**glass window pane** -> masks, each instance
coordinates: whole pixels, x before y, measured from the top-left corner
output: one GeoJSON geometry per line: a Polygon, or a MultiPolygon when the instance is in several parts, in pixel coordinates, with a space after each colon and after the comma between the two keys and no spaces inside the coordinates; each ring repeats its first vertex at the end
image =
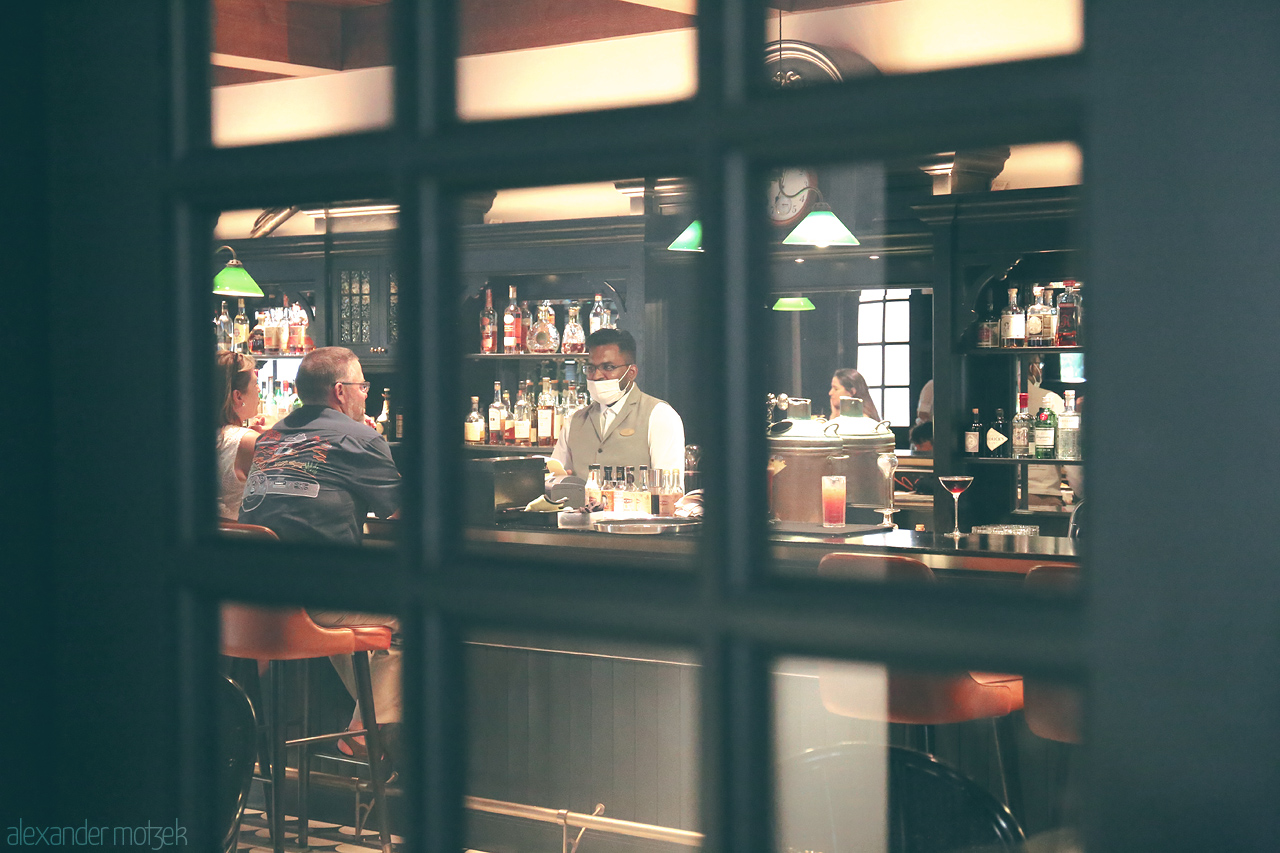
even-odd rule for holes
{"type": "Polygon", "coordinates": [[[696,373],[680,368],[691,361],[699,330],[696,307],[700,237],[688,182],[673,178],[651,180],[627,178],[601,183],[506,189],[470,196],[458,207],[463,213],[458,323],[463,330],[462,376],[465,398],[458,401],[465,474],[466,547],[471,551],[542,559],[638,564],[668,568],[691,568],[698,541],[700,502],[696,449],[712,435],[697,419],[696,373]],[[646,532],[679,531],[679,536],[600,535],[625,532],[642,520],[646,532]],[[673,249],[643,250],[654,234],[673,249]],[[653,202],[656,185],[663,189],[663,205],[653,202]]]}
{"type": "Polygon", "coordinates": [[[897,344],[884,347],[884,385],[908,385],[910,380],[910,346],[905,344],[897,344]]]}
{"type": "Polygon", "coordinates": [[[697,658],[690,650],[591,639],[489,633],[472,635],[466,646],[467,760],[465,845],[476,850],[541,850],[561,843],[560,811],[567,809],[571,844],[578,833],[573,822],[594,813],[643,826],[648,842],[607,827],[592,827],[586,840],[599,849],[627,851],[650,849],[656,839],[672,851],[700,846],[698,807],[699,675],[697,658]]]}
{"type": "Polygon", "coordinates": [[[872,302],[884,300],[886,291],[883,289],[865,289],[858,292],[858,297],[860,302],[872,302]]]}
{"type": "Polygon", "coordinates": [[[777,849],[867,851],[1024,849],[1080,850],[1078,814],[1070,805],[1074,793],[1068,781],[1080,771],[1080,692],[1074,688],[1027,675],[955,671],[918,671],[869,662],[790,657],[776,659],[772,672],[775,728],[777,849]]]}
{"type": "Polygon", "coordinates": [[[897,288],[884,291],[886,300],[902,300],[910,298],[911,290],[908,288],[897,288]]]}
{"type": "Polygon", "coordinates": [[[863,344],[878,343],[884,340],[884,303],[879,302],[861,304],[858,317],[858,341],[863,344]]]}
{"type": "Polygon", "coordinates": [[[672,2],[595,4],[478,2],[459,4],[459,55],[457,59],[457,110],[462,120],[482,120],[565,113],[672,102],[691,98],[697,91],[696,10],[695,0],[676,0],[672,2]]]}
{"type": "Polygon", "coordinates": [[[398,522],[390,517],[400,508],[400,474],[394,460],[405,432],[399,405],[403,388],[396,360],[400,328],[400,277],[394,254],[398,207],[383,198],[339,202],[283,204],[267,209],[224,211],[219,218],[210,247],[210,306],[216,412],[217,519],[266,527],[282,540],[373,547],[390,546],[398,522]]]}
{"type": "Polygon", "coordinates": [[[791,12],[768,9],[765,21],[766,54],[765,77],[775,87],[791,89],[849,81],[868,76],[913,73],[1077,53],[1083,45],[1083,3],[1079,0],[1045,0],[1032,4],[1011,0],[900,0],[890,3],[854,3],[832,8],[827,2],[800,2],[787,4],[791,12]]]}
{"type": "Polygon", "coordinates": [[[213,0],[212,7],[212,137],[215,147],[232,147],[347,134],[387,127],[392,121],[392,71],[389,46],[390,3],[385,0],[369,0],[357,3],[245,2],[241,0],[213,0]]]}
{"type": "Polygon", "coordinates": [[[882,357],[883,347],[876,345],[859,345],[858,350],[858,356],[857,361],[858,369],[870,386],[876,386],[882,384],[882,357]]]}
{"type": "Polygon", "coordinates": [[[884,340],[888,342],[905,342],[910,340],[910,317],[909,304],[905,299],[885,303],[885,335],[884,340]]]}
{"type": "Polygon", "coordinates": [[[912,413],[909,404],[909,388],[884,388],[884,406],[881,410],[882,417],[889,419],[893,426],[910,426],[913,421],[912,413]]]}

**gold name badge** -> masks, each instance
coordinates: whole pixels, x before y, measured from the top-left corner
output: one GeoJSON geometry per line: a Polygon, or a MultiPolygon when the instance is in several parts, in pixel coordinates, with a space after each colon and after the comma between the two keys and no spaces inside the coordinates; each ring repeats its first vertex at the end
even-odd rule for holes
{"type": "Polygon", "coordinates": [[[630,436],[635,434],[636,430],[632,428],[626,428],[619,430],[619,435],[624,436],[630,436]]]}

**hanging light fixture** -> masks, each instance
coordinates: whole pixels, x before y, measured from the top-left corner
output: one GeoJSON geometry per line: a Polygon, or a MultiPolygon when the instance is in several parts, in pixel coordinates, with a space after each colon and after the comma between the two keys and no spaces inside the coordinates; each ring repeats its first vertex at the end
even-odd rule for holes
{"type": "Polygon", "coordinates": [[[700,252],[704,251],[701,244],[702,228],[700,220],[694,219],[686,229],[666,248],[671,251],[679,251],[700,252]]]}
{"type": "Polygon", "coordinates": [[[816,310],[815,305],[806,297],[780,297],[772,307],[773,311],[805,311],[816,310]]]}
{"type": "Polygon", "coordinates": [[[823,200],[820,191],[814,189],[819,199],[814,207],[783,241],[786,245],[807,245],[824,248],[834,245],[857,246],[860,242],[835,214],[830,206],[823,200]]]}
{"type": "Polygon", "coordinates": [[[232,297],[261,297],[265,294],[237,258],[234,250],[229,246],[222,246],[217,251],[228,250],[232,256],[222,270],[215,276],[213,294],[232,297]]]}

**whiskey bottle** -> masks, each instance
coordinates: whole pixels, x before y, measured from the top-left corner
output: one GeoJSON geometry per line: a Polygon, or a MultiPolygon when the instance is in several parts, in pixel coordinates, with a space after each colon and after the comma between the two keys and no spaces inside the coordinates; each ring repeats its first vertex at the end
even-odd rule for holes
{"type": "Polygon", "coordinates": [[[1056,345],[1062,347],[1075,346],[1079,345],[1080,312],[1080,302],[1075,280],[1066,280],[1064,292],[1058,303],[1058,321],[1056,345]]]}
{"type": "Polygon", "coordinates": [[[1034,437],[1035,443],[1034,458],[1043,459],[1055,458],[1056,448],[1056,430],[1058,422],[1057,414],[1047,405],[1040,408],[1035,419],[1034,437]]]}
{"type": "Polygon", "coordinates": [[[391,418],[390,407],[390,389],[388,388],[383,390],[382,394],[383,398],[383,406],[380,414],[375,421],[375,428],[378,433],[384,436],[387,440],[391,440],[395,438],[394,429],[394,423],[391,418]]]}
{"type": "Polygon", "coordinates": [[[474,395],[471,399],[471,412],[466,418],[464,425],[464,442],[469,445],[483,445],[485,441],[485,420],[479,410],[479,397],[474,395]]]}
{"type": "Polygon", "coordinates": [[[523,351],[523,319],[516,295],[516,286],[512,284],[509,288],[510,300],[504,312],[503,319],[503,353],[518,353],[523,351]]]}
{"type": "Polygon", "coordinates": [[[509,394],[510,392],[502,391],[504,421],[503,426],[503,432],[504,444],[509,445],[516,445],[515,432],[515,423],[514,412],[509,394]]]}
{"type": "Polygon", "coordinates": [[[522,326],[520,338],[521,338],[520,349],[521,352],[531,352],[533,316],[528,304],[527,300],[521,301],[521,320],[522,326]]]}
{"type": "Polygon", "coordinates": [[[1018,393],[1019,411],[1012,421],[1012,438],[1011,442],[1013,458],[1028,458],[1032,456],[1033,436],[1032,438],[1033,419],[1028,410],[1028,393],[1018,393]]]}
{"type": "Polygon", "coordinates": [[[488,410],[488,445],[501,445],[505,443],[504,437],[505,413],[502,397],[501,385],[500,381],[494,381],[494,399],[488,410]]]}
{"type": "Polygon", "coordinates": [[[556,438],[555,419],[556,409],[554,396],[550,389],[550,381],[549,377],[542,377],[542,390],[538,401],[537,418],[537,446],[548,447],[553,446],[556,438]]]}
{"type": "Polygon", "coordinates": [[[982,432],[982,426],[978,408],[972,408],[972,422],[970,426],[966,428],[964,435],[964,456],[977,457],[980,455],[980,440],[982,432]]]}
{"type": "Polygon", "coordinates": [[[589,316],[589,332],[593,333],[608,326],[609,320],[609,315],[603,304],[601,292],[594,295],[594,304],[589,316]]]}
{"type": "Polygon", "coordinates": [[[1000,338],[1002,347],[1021,347],[1025,345],[1026,333],[1025,314],[1017,302],[1018,288],[1009,288],[1007,292],[1009,303],[1002,311],[1000,322],[1000,338]]]}
{"type": "Polygon", "coordinates": [[[497,338],[496,315],[493,306],[491,289],[485,288],[485,306],[480,316],[480,352],[490,354],[497,352],[497,338]]]}
{"type": "Polygon", "coordinates": [[[558,351],[560,346],[560,335],[555,325],[554,314],[549,302],[544,301],[538,310],[538,322],[532,327],[529,351],[535,353],[554,353],[558,351]]]}
{"type": "Polygon", "coordinates": [[[538,446],[538,436],[537,403],[533,381],[530,380],[525,383],[525,400],[529,410],[530,427],[529,434],[529,442],[530,446],[538,446]]]}
{"type": "Polygon", "coordinates": [[[1052,303],[1052,293],[1050,289],[1037,286],[1033,288],[1033,303],[1027,308],[1025,325],[1026,343],[1027,347],[1043,347],[1054,346],[1056,341],[1057,312],[1052,303]]]}
{"type": "Polygon", "coordinates": [[[584,331],[578,320],[579,307],[575,304],[568,307],[568,319],[564,328],[563,337],[562,352],[568,354],[584,353],[585,349],[585,336],[584,331]]]}
{"type": "Polygon", "coordinates": [[[233,321],[234,328],[233,335],[233,348],[235,352],[244,353],[249,353],[249,338],[250,328],[245,311],[244,298],[239,298],[238,303],[238,312],[233,321]]]}
{"type": "Polygon", "coordinates": [[[996,412],[996,418],[986,429],[983,439],[983,455],[989,458],[1011,458],[1011,442],[1010,427],[1004,416],[1003,408],[998,408],[996,412]]]}
{"type": "Polygon", "coordinates": [[[1080,416],[1076,408],[1076,393],[1073,389],[1064,391],[1065,407],[1064,413],[1059,417],[1057,431],[1058,458],[1077,460],[1081,458],[1080,435],[1080,416]]]}
{"type": "Polygon", "coordinates": [[[517,401],[516,401],[513,414],[514,432],[514,445],[519,446],[530,446],[530,412],[524,390],[517,388],[517,401]]]}

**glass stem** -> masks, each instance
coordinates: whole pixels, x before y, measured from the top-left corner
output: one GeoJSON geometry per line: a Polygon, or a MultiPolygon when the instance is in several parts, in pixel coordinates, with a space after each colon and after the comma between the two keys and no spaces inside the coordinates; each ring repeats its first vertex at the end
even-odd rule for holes
{"type": "Polygon", "coordinates": [[[958,525],[958,500],[959,494],[953,492],[954,514],[954,526],[953,535],[959,536],[960,531],[958,525]]]}

